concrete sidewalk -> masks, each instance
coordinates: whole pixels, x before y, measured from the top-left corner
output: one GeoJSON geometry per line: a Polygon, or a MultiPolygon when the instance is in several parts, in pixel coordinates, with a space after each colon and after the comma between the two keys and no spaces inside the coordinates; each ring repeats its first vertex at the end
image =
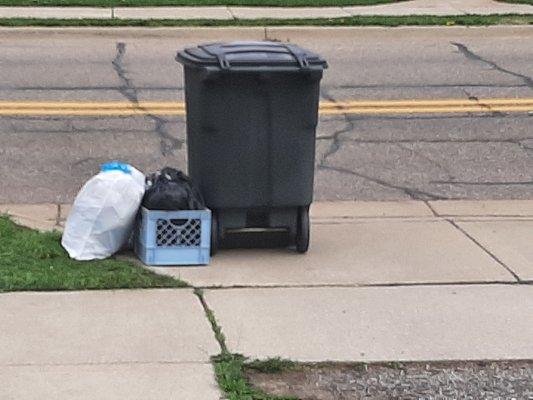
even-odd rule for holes
{"type": "Polygon", "coordinates": [[[312,208],[313,227],[311,249],[307,255],[300,256],[289,250],[231,250],[222,252],[213,258],[210,268],[153,268],[155,272],[177,276],[196,286],[213,287],[346,286],[476,283],[533,281],[533,201],[434,201],[430,202],[408,201],[404,202],[331,202],[315,203],[312,208]]]}
{"type": "MultiPolygon", "coordinates": [[[[497,201],[320,202],[312,205],[313,241],[309,253],[303,256],[288,250],[244,250],[220,251],[210,266],[151,268],[156,272],[179,277],[204,290],[206,303],[222,328],[229,351],[259,358],[279,356],[301,361],[511,360],[533,358],[533,321],[530,317],[533,303],[533,200],[497,201]]],[[[12,398],[28,399],[69,397],[74,399],[97,398],[142,398],[165,399],[178,392],[183,398],[214,399],[219,397],[208,357],[220,351],[201,304],[190,289],[0,294],[0,327],[0,377],[12,398]],[[37,382],[31,388],[24,383],[29,380],[37,382]]],[[[0,212],[9,212],[17,222],[41,229],[60,229],[70,209],[69,205],[0,205],[0,212]]]]}
{"type": "MultiPolygon", "coordinates": [[[[229,287],[332,286],[453,284],[533,282],[533,200],[509,200],[475,201],[450,200],[446,201],[361,202],[346,201],[314,203],[311,209],[313,227],[311,249],[307,255],[297,255],[293,251],[281,249],[259,250],[226,250],[214,257],[209,267],[151,267],[155,272],[179,277],[196,287],[229,287]]],[[[7,213],[19,224],[40,230],[61,230],[72,206],[65,204],[0,204],[0,213],[7,213]]]]}
{"type": "Polygon", "coordinates": [[[207,7],[115,7],[111,8],[71,7],[0,7],[0,18],[39,18],[62,19],[80,19],[84,18],[97,19],[211,19],[220,20],[263,19],[267,18],[282,19],[336,18],[358,16],[386,16],[431,15],[443,16],[452,15],[484,15],[507,14],[533,14],[533,6],[524,4],[512,4],[499,2],[492,0],[451,0],[446,2],[430,0],[413,0],[403,2],[372,6],[330,7],[237,7],[229,6],[207,7]]]}
{"type": "Polygon", "coordinates": [[[191,289],[163,290],[135,290],[0,294],[0,324],[2,331],[0,338],[0,380],[2,384],[0,399],[68,399],[79,400],[100,399],[104,400],[127,399],[137,400],[152,399],[170,399],[179,394],[180,399],[215,400],[220,398],[209,357],[218,353],[220,349],[214,337],[201,305],[191,289]]]}

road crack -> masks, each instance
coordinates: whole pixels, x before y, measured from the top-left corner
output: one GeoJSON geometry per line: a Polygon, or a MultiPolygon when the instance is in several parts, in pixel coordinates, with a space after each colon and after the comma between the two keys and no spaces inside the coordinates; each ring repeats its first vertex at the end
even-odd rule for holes
{"type": "Polygon", "coordinates": [[[451,44],[457,48],[459,52],[465,56],[469,60],[483,63],[489,66],[493,69],[505,74],[507,74],[520,79],[530,88],[533,89],[533,78],[528,76],[502,67],[493,61],[486,59],[475,53],[471,50],[465,45],[461,43],[457,42],[451,42],[451,44]]]}
{"type": "MultiPolygon", "coordinates": [[[[438,200],[445,199],[444,197],[409,187],[392,184],[379,178],[377,178],[346,168],[330,166],[327,160],[341,149],[343,142],[350,141],[350,139],[342,139],[342,135],[355,130],[355,124],[351,116],[347,113],[341,114],[345,121],[344,126],[327,136],[319,136],[316,140],[331,140],[330,147],[322,156],[317,165],[317,169],[322,170],[329,170],[339,173],[348,174],[360,178],[365,179],[379,185],[390,189],[394,189],[403,193],[415,200],[438,200]]],[[[333,103],[339,102],[324,89],[322,89],[322,96],[333,103]]]]}
{"type": "Polygon", "coordinates": [[[166,125],[167,121],[159,116],[149,113],[147,109],[143,107],[139,104],[138,89],[136,88],[132,79],[128,77],[128,72],[124,64],[124,58],[126,54],[126,43],[118,42],[116,45],[116,55],[112,62],[113,67],[121,83],[121,84],[118,90],[122,95],[140,110],[146,112],[145,116],[154,122],[155,126],[155,132],[160,136],[160,151],[163,156],[173,155],[175,150],[180,150],[183,146],[183,141],[172,136],[168,131],[166,125]]]}
{"type": "MultiPolygon", "coordinates": [[[[349,114],[343,112],[342,116],[345,121],[344,126],[339,129],[335,131],[329,136],[324,136],[317,138],[320,140],[332,140],[329,149],[322,155],[321,159],[318,164],[319,167],[326,164],[328,158],[335,154],[342,146],[342,142],[340,136],[345,133],[350,132],[356,128],[349,114]]],[[[337,101],[334,97],[330,95],[324,90],[322,90],[322,96],[329,101],[333,103],[337,103],[337,101]]]]}
{"type": "Polygon", "coordinates": [[[414,155],[421,158],[421,159],[425,160],[436,167],[442,171],[447,175],[448,179],[454,179],[453,175],[449,169],[437,161],[430,157],[430,156],[423,153],[422,152],[406,146],[400,142],[396,142],[395,145],[401,149],[405,151],[411,152],[414,155]]]}
{"type": "Polygon", "coordinates": [[[437,195],[424,191],[417,189],[404,186],[398,185],[393,184],[379,178],[374,177],[357,172],[347,168],[328,166],[330,165],[323,165],[318,168],[325,170],[329,170],[362,178],[387,188],[394,189],[402,192],[407,195],[412,199],[417,200],[444,200],[448,198],[446,197],[437,195]]]}

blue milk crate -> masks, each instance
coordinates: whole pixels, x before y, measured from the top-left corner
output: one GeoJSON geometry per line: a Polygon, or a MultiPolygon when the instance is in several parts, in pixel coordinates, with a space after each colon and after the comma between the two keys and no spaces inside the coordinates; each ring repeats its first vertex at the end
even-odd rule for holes
{"type": "Polygon", "coordinates": [[[134,251],[141,261],[148,265],[207,265],[210,260],[211,210],[156,211],[141,207],[135,229],[134,251]]]}

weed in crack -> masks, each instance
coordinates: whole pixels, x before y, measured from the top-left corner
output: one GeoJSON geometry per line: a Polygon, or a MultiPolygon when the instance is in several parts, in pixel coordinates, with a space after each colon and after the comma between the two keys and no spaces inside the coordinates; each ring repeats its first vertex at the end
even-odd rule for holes
{"type": "Polygon", "coordinates": [[[216,320],[215,316],[213,312],[209,307],[205,299],[203,294],[203,290],[198,288],[194,288],[194,293],[198,298],[204,310],[206,316],[211,326],[214,333],[216,339],[220,347],[221,351],[221,355],[225,355],[229,354],[225,340],[225,337],[220,326],[216,320]]]}
{"type": "Polygon", "coordinates": [[[245,374],[246,364],[246,358],[242,355],[230,353],[227,347],[225,337],[220,326],[217,321],[213,311],[209,307],[205,300],[203,290],[199,288],[195,288],[194,293],[198,298],[204,310],[206,316],[211,326],[221,350],[219,355],[211,357],[217,381],[221,390],[226,394],[226,398],[230,400],[297,400],[296,398],[271,396],[256,388],[251,385],[246,378],[245,374]]]}

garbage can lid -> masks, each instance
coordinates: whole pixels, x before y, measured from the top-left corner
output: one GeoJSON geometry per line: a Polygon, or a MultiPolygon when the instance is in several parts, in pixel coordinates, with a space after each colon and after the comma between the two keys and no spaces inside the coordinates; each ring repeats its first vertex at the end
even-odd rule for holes
{"type": "Polygon", "coordinates": [[[248,69],[289,70],[323,69],[327,68],[327,62],[318,55],[293,44],[265,41],[239,41],[228,43],[216,43],[201,45],[178,52],[176,59],[183,64],[206,68],[211,67],[224,70],[244,70],[248,69]]]}

